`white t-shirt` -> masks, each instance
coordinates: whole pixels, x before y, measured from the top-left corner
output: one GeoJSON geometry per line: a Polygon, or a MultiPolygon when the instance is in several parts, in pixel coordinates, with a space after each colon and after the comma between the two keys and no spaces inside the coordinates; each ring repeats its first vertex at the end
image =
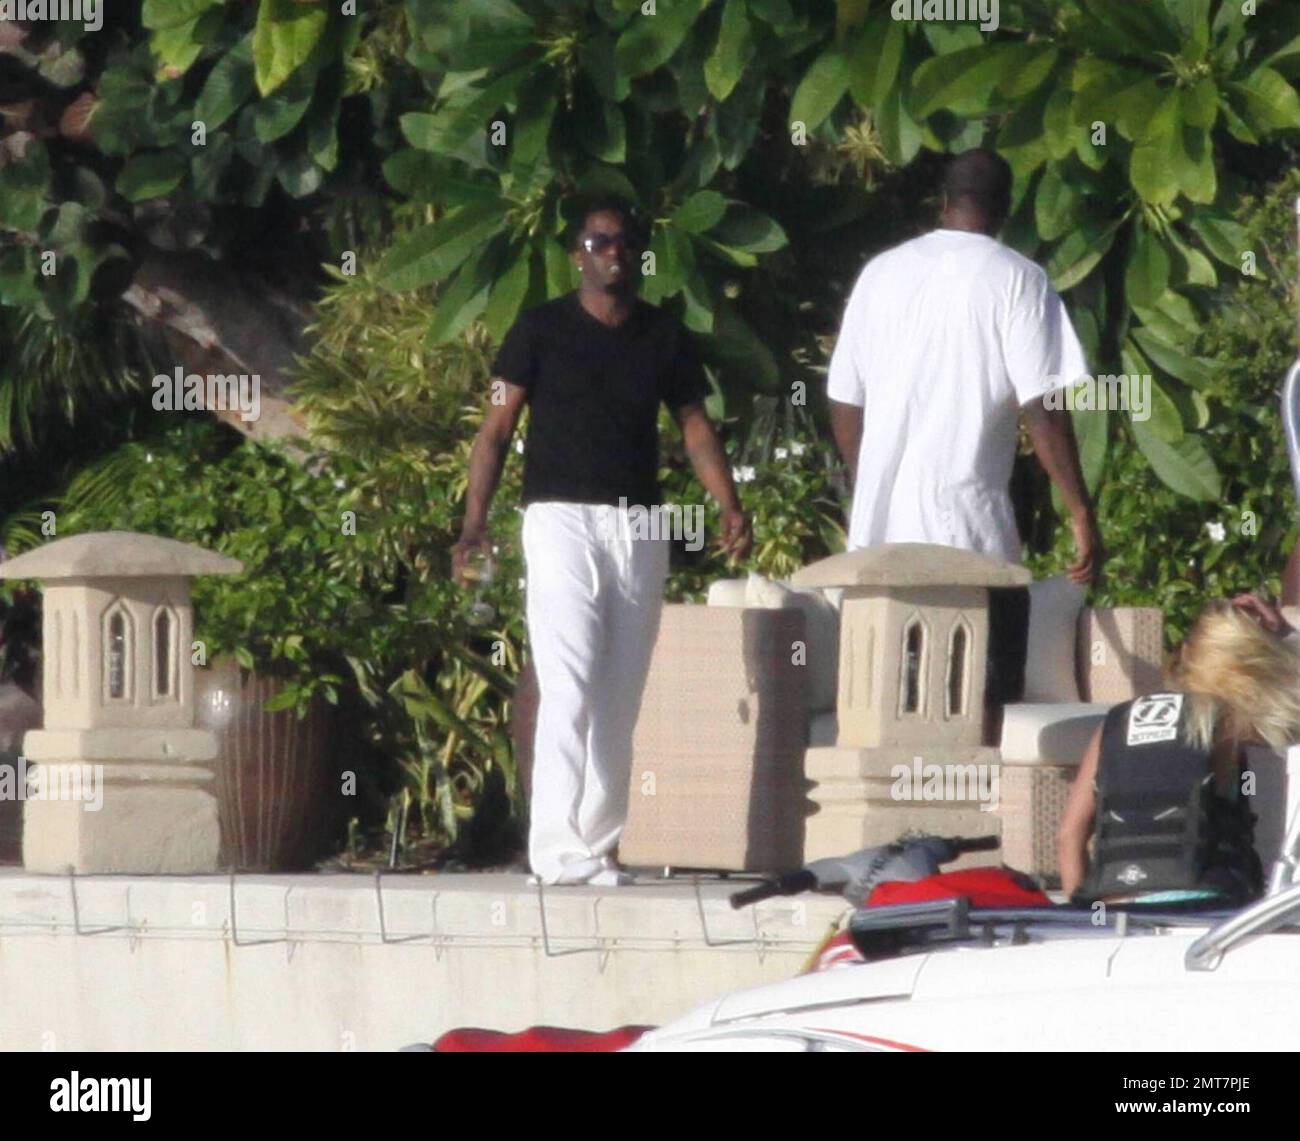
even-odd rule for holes
{"type": "Polygon", "coordinates": [[[969,549],[1019,564],[1022,552],[1008,489],[1014,459],[1020,406],[1087,375],[1087,361],[1064,307],[1042,268],[992,238],[971,232],[941,229],[893,248],[868,262],[852,290],[829,369],[828,396],[838,402],[864,407],[864,423],[848,540],[849,550],[890,542],[924,542],[969,549]]]}

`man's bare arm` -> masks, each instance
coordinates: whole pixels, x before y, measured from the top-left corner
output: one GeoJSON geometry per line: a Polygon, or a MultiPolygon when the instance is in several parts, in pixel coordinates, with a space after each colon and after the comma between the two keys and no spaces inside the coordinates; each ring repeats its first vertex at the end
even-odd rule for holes
{"type": "Polygon", "coordinates": [[[490,385],[493,393],[504,392],[504,399],[499,403],[491,401],[471,451],[465,515],[459,540],[453,547],[452,574],[459,581],[469,552],[474,549],[483,549],[488,545],[487,520],[491,501],[497,488],[513,434],[527,399],[527,390],[495,377],[490,385]]]}
{"type": "Polygon", "coordinates": [[[675,417],[682,433],[685,451],[700,482],[721,506],[723,535],[720,546],[733,558],[744,559],[752,548],[752,534],[749,522],[742,509],[728,466],[724,449],[702,404],[693,403],[676,408],[675,417]]]}
{"type": "Polygon", "coordinates": [[[841,457],[850,474],[852,486],[856,486],[857,468],[864,423],[864,411],[862,407],[839,402],[831,399],[829,403],[832,433],[841,457]]]}
{"type": "Polygon", "coordinates": [[[1049,409],[1038,399],[1022,407],[1026,428],[1036,455],[1049,477],[1059,488],[1070,518],[1078,557],[1067,573],[1077,583],[1088,583],[1095,580],[1100,571],[1103,553],[1092,506],[1082,473],[1070,415],[1065,409],[1049,409]]]}

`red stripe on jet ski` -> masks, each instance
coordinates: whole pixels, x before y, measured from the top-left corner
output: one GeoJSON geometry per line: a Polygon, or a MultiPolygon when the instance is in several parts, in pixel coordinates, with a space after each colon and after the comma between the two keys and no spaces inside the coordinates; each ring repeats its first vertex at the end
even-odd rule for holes
{"type": "Polygon", "coordinates": [[[860,1034],[843,1029],[817,1028],[811,1028],[820,1033],[844,1036],[906,1052],[932,1052],[927,1048],[869,1035],[860,1034]]]}

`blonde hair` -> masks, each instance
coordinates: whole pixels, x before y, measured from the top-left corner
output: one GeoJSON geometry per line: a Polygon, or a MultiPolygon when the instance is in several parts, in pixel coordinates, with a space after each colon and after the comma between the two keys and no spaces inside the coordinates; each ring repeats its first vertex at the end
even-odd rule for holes
{"type": "Polygon", "coordinates": [[[1205,609],[1165,668],[1168,683],[1189,696],[1186,735],[1191,746],[1208,749],[1225,739],[1264,744],[1278,752],[1300,741],[1300,648],[1274,634],[1227,601],[1216,601],[1205,609]]]}

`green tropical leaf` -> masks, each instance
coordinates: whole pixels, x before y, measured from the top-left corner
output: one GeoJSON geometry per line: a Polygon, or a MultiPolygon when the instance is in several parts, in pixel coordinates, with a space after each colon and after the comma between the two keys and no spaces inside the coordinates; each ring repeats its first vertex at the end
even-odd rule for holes
{"type": "Polygon", "coordinates": [[[1179,408],[1153,376],[1151,367],[1138,350],[1135,344],[1129,339],[1121,350],[1121,357],[1126,376],[1132,384],[1134,378],[1148,391],[1149,407],[1142,409],[1135,407],[1130,409],[1130,415],[1135,416],[1144,412],[1146,417],[1144,422],[1150,431],[1166,443],[1173,443],[1184,437],[1184,427],[1179,408]]]}
{"type": "Polygon", "coordinates": [[[1050,147],[1043,125],[1043,104],[1037,101],[1030,101],[1011,114],[1001,128],[997,138],[997,149],[1010,164],[1018,182],[1025,185],[1033,173],[1048,160],[1050,147]]]}
{"type": "Polygon", "coordinates": [[[558,96],[554,82],[548,74],[544,74],[538,79],[531,80],[520,92],[518,112],[515,119],[513,134],[512,161],[518,166],[531,166],[545,151],[546,145],[557,108],[558,96]]]}
{"type": "Polygon", "coordinates": [[[444,277],[501,227],[502,219],[499,207],[494,203],[465,206],[446,218],[413,231],[387,252],[378,269],[377,278],[384,287],[396,290],[419,288],[444,277]]]}
{"type": "Polygon", "coordinates": [[[1113,224],[1105,227],[1089,219],[1067,235],[1053,251],[1045,266],[1054,287],[1058,292],[1065,292],[1082,282],[1109,252],[1117,232],[1117,226],[1113,224]]]}
{"type": "Polygon", "coordinates": [[[1141,327],[1130,330],[1130,338],[1154,364],[1164,372],[1195,388],[1202,389],[1212,384],[1214,380],[1213,370],[1207,363],[1187,355],[1180,350],[1169,345],[1150,328],[1141,327]]]}
{"type": "Polygon", "coordinates": [[[1134,229],[1134,238],[1126,273],[1126,296],[1130,306],[1152,308],[1168,288],[1170,276],[1170,261],[1168,253],[1157,235],[1145,226],[1137,225],[1134,229]]]}
{"type": "Polygon", "coordinates": [[[1040,238],[1046,241],[1052,241],[1066,233],[1076,223],[1083,196],[1076,186],[1064,177],[1059,166],[1051,165],[1043,172],[1035,198],[1035,218],[1040,238]]]}
{"type": "Polygon", "coordinates": [[[882,149],[890,162],[898,166],[904,166],[912,160],[921,148],[923,136],[922,130],[906,109],[902,87],[898,87],[886,95],[882,101],[875,106],[876,125],[880,135],[882,149]]]}
{"type": "Polygon", "coordinates": [[[933,57],[920,65],[913,78],[911,110],[916,118],[923,119],[942,109],[957,115],[978,114],[988,109],[1007,58],[1006,45],[995,44],[962,50],[946,55],[933,57]]]}
{"type": "Polygon", "coordinates": [[[745,0],[725,0],[717,42],[713,52],[705,63],[704,76],[710,94],[720,102],[726,100],[742,76],[754,52],[753,37],[745,0]]]}
{"type": "Polygon", "coordinates": [[[507,270],[498,277],[492,288],[483,316],[484,323],[494,342],[499,342],[514,322],[529,287],[531,267],[531,251],[526,248],[519,252],[507,270]]]}
{"type": "Polygon", "coordinates": [[[285,160],[280,161],[274,168],[275,179],[290,196],[296,198],[306,197],[318,191],[324,182],[325,172],[312,158],[308,153],[302,151],[285,160]]]}
{"type": "Polygon", "coordinates": [[[647,301],[657,303],[680,292],[684,287],[687,275],[694,270],[694,258],[690,240],[686,234],[671,225],[657,231],[651,240],[650,251],[653,255],[653,273],[647,273],[643,275],[642,294],[647,301]]]}
{"type": "Polygon", "coordinates": [[[144,0],[141,12],[141,21],[145,27],[154,30],[173,28],[187,24],[204,13],[208,9],[222,6],[222,0],[144,0]]]}
{"type": "Polygon", "coordinates": [[[445,343],[455,337],[486,308],[489,296],[491,266],[500,248],[494,243],[479,246],[464,263],[444,291],[435,307],[426,338],[426,344],[433,346],[445,343]]]}
{"type": "MultiPolygon", "coordinates": [[[[1163,128],[1151,134],[1133,147],[1130,163],[1130,178],[1134,188],[1146,202],[1156,205],[1170,204],[1177,196],[1180,186],[1179,174],[1186,159],[1179,119],[1171,123],[1165,118],[1163,128]]],[[[1172,92],[1166,99],[1163,107],[1173,107],[1177,116],[1178,98],[1172,92]]]]}
{"type": "Polygon", "coordinates": [[[543,252],[546,280],[546,292],[548,298],[554,298],[570,292],[576,285],[577,273],[570,258],[558,241],[549,238],[544,241],[543,252]]]}
{"type": "Polygon", "coordinates": [[[1049,157],[1059,162],[1074,152],[1079,134],[1086,134],[1071,121],[1072,101],[1070,92],[1063,86],[1054,90],[1047,99],[1043,109],[1043,124],[1049,157]]]}
{"type": "Polygon", "coordinates": [[[254,34],[253,49],[256,83],[263,98],[282,86],[294,72],[307,61],[324,34],[328,21],[328,12],[324,5],[300,3],[295,0],[260,0],[254,34]]]}
{"type": "Polygon", "coordinates": [[[702,233],[709,230],[721,220],[727,208],[727,200],[722,194],[711,190],[701,190],[692,195],[675,210],[672,216],[672,221],[675,226],[692,233],[702,233]]]}
{"type": "Polygon", "coordinates": [[[285,137],[297,126],[304,116],[315,92],[315,78],[298,71],[273,95],[257,102],[253,108],[253,120],[254,132],[259,142],[267,144],[285,137]]]}
{"type": "Polygon", "coordinates": [[[1171,231],[1170,236],[1182,259],[1184,272],[1183,279],[1186,285],[1216,288],[1218,284],[1218,275],[1211,260],[1199,250],[1189,245],[1171,231]]]}
{"type": "Polygon", "coordinates": [[[719,301],[714,311],[714,346],[725,367],[743,377],[747,385],[764,392],[771,392],[780,382],[780,371],[772,352],[746,321],[726,301],[719,301]]]}
{"type": "Polygon", "coordinates": [[[1009,46],[1003,58],[1003,73],[997,84],[997,89],[1000,94],[1013,101],[1023,99],[1038,89],[1051,73],[1059,57],[1059,49],[1049,44],[1018,43],[1009,46]]]}
{"type": "Polygon", "coordinates": [[[254,69],[252,62],[251,39],[246,39],[238,49],[233,49],[221,57],[208,74],[194,107],[194,118],[204,123],[210,133],[229,120],[252,95],[255,89],[254,69]]]}
{"type": "MultiPolygon", "coordinates": [[[[500,75],[474,95],[466,105],[453,112],[448,112],[445,121],[442,115],[435,116],[443,125],[436,135],[432,149],[453,153],[477,134],[486,135],[491,127],[489,117],[507,103],[524,82],[534,73],[534,67],[530,64],[514,68],[500,75]]],[[[408,135],[408,140],[415,145],[421,145],[408,135]]]]}
{"type": "Polygon", "coordinates": [[[1213,127],[1218,115],[1219,105],[1219,96],[1217,87],[1212,79],[1206,78],[1191,86],[1181,90],[1180,96],[1182,103],[1182,118],[1187,125],[1207,130],[1213,127]]]}
{"type": "Polygon", "coordinates": [[[875,107],[885,103],[892,95],[901,100],[901,85],[899,80],[906,43],[906,30],[900,21],[888,20],[884,34],[876,69],[872,102],[875,107]]]}
{"type": "Polygon", "coordinates": [[[139,202],[165,196],[178,187],[183,180],[188,169],[187,163],[180,155],[167,152],[142,153],[130,159],[120,172],[116,181],[116,190],[129,202],[139,202]]]}
{"type": "Polygon", "coordinates": [[[1211,138],[1207,130],[1187,128],[1181,132],[1181,145],[1176,148],[1177,155],[1176,172],[1182,192],[1192,201],[1202,204],[1212,203],[1217,195],[1218,185],[1211,138]]]}
{"type": "Polygon", "coordinates": [[[1080,464],[1086,486],[1092,493],[1098,486],[1104,473],[1109,435],[1109,415],[1107,409],[1081,410],[1072,410],[1072,420],[1077,443],[1080,464]]]}
{"type": "Polygon", "coordinates": [[[1260,135],[1268,135],[1271,131],[1300,128],[1300,95],[1280,74],[1266,67],[1261,67],[1239,81],[1227,84],[1226,89],[1234,107],[1251,130],[1260,135]]]}
{"type": "Polygon", "coordinates": [[[707,288],[701,276],[697,273],[691,273],[683,283],[682,294],[684,302],[683,324],[695,333],[712,334],[714,327],[714,316],[707,288]]]}
{"type": "Polygon", "coordinates": [[[1190,218],[1190,226],[1210,254],[1222,263],[1240,270],[1242,263],[1242,255],[1250,249],[1250,237],[1245,227],[1234,221],[1219,216],[1199,213],[1190,218]]]}
{"type": "Polygon", "coordinates": [[[766,253],[781,249],[789,243],[783,228],[768,215],[745,203],[733,202],[722,219],[711,230],[711,235],[720,243],[753,253],[766,253]]]}
{"type": "MultiPolygon", "coordinates": [[[[157,31],[150,37],[150,50],[161,65],[160,73],[170,79],[188,71],[207,45],[222,28],[222,17],[219,11],[211,10],[185,23],[157,31]]],[[[70,65],[80,58],[76,53],[64,53],[60,60],[70,65]]],[[[82,76],[78,75],[70,82],[79,82],[82,76]]],[[[58,84],[57,78],[46,76],[58,84]]]]}
{"type": "Polygon", "coordinates": [[[809,131],[815,129],[834,109],[848,89],[848,63],[844,55],[836,48],[832,47],[823,52],[811,66],[796,90],[790,107],[790,123],[803,122],[809,131]]]}
{"type": "Polygon", "coordinates": [[[614,104],[602,101],[596,112],[597,117],[590,121],[589,128],[582,133],[581,142],[584,150],[593,157],[610,164],[621,165],[626,159],[626,125],[622,109],[614,104]]]}
{"type": "Polygon", "coordinates": [[[664,64],[676,53],[704,6],[703,0],[675,0],[670,4],[658,5],[652,14],[643,13],[639,6],[635,11],[631,22],[619,37],[615,49],[615,57],[620,71],[628,76],[635,77],[650,73],[664,64]]]}
{"type": "Polygon", "coordinates": [[[1212,502],[1220,499],[1222,478],[1210,455],[1198,437],[1186,434],[1175,443],[1166,443],[1144,421],[1132,420],[1131,425],[1134,436],[1144,456],[1163,483],[1177,493],[1202,502],[1212,502]]]}

